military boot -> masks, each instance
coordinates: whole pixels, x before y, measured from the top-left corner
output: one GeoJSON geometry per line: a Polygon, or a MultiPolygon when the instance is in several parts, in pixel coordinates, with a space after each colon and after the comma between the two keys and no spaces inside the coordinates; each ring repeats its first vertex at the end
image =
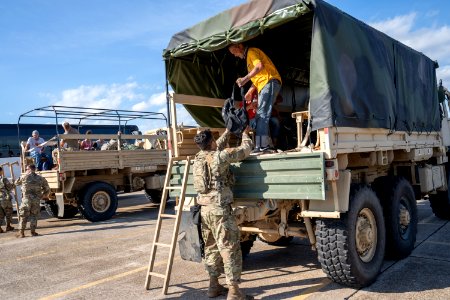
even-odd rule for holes
{"type": "Polygon", "coordinates": [[[219,284],[218,277],[210,277],[210,282],[208,290],[207,295],[209,298],[213,298],[217,297],[221,295],[225,295],[228,290],[223,286],[219,284]]]}
{"type": "Polygon", "coordinates": [[[254,297],[249,295],[245,295],[240,289],[237,283],[232,283],[234,284],[229,285],[229,289],[227,297],[227,300],[253,300],[254,298],[254,297]]]}
{"type": "Polygon", "coordinates": [[[39,236],[39,235],[35,230],[37,229],[34,228],[32,229],[31,230],[31,235],[34,236],[39,236]]]}
{"type": "Polygon", "coordinates": [[[25,236],[24,231],[22,228],[16,236],[18,238],[24,238],[25,236]]]}
{"type": "Polygon", "coordinates": [[[14,229],[14,227],[12,227],[10,221],[8,221],[6,225],[6,232],[11,231],[15,230],[14,229]]]}

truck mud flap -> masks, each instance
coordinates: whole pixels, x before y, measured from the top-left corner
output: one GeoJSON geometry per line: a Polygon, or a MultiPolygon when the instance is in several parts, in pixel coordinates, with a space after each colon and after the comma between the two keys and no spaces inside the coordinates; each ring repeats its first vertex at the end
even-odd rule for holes
{"type": "Polygon", "coordinates": [[[57,206],[58,206],[58,213],[57,217],[61,217],[61,219],[64,215],[64,193],[55,193],[57,206]]]}

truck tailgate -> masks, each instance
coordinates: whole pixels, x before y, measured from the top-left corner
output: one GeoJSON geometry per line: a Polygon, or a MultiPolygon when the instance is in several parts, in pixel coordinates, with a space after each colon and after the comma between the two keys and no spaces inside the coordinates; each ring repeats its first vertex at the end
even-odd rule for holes
{"type": "MultiPolygon", "coordinates": [[[[321,151],[314,153],[285,153],[269,155],[252,156],[241,162],[232,164],[231,168],[236,178],[236,183],[233,189],[235,199],[302,199],[325,200],[324,155],[321,151]]],[[[184,162],[175,163],[172,169],[172,176],[170,184],[174,186],[181,185],[181,182],[184,170],[184,162]]],[[[187,189],[186,196],[197,196],[193,186],[192,166],[191,165],[187,189]]],[[[171,190],[170,196],[175,197],[179,195],[179,191],[171,190]]]]}

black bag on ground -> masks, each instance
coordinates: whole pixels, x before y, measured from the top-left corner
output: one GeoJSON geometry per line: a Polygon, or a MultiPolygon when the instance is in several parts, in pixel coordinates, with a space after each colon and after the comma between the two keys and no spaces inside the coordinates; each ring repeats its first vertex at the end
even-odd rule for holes
{"type": "Polygon", "coordinates": [[[222,116],[225,123],[225,127],[232,133],[238,136],[240,136],[247,126],[248,126],[249,122],[248,114],[246,108],[246,103],[244,95],[244,91],[243,87],[240,88],[243,104],[241,108],[235,108],[234,101],[234,87],[231,97],[225,100],[224,105],[222,109],[222,116]]]}
{"type": "Polygon", "coordinates": [[[197,226],[200,225],[201,225],[201,205],[197,205],[199,204],[192,206],[191,205],[190,210],[192,218],[193,224],[197,226]]]}
{"type": "Polygon", "coordinates": [[[192,219],[193,224],[196,225],[199,238],[200,245],[201,257],[204,258],[204,248],[205,244],[202,236],[201,227],[201,205],[197,205],[199,204],[190,207],[190,211],[192,219]]]}

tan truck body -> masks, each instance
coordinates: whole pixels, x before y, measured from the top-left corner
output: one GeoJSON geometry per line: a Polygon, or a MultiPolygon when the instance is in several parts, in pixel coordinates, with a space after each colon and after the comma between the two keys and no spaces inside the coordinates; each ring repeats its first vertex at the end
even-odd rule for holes
{"type": "MultiPolygon", "coordinates": [[[[238,182],[234,188],[235,200],[233,206],[241,231],[242,251],[248,253],[256,235],[265,242],[277,245],[284,245],[294,237],[308,238],[313,248],[318,250],[318,255],[326,274],[329,266],[334,266],[335,262],[320,259],[331,253],[330,242],[333,238],[354,239],[351,243],[357,254],[352,257],[343,256],[350,264],[361,265],[361,261],[366,261],[365,267],[377,260],[378,266],[384,255],[384,246],[388,247],[388,256],[399,258],[407,256],[413,250],[417,225],[417,211],[415,200],[428,196],[435,205],[434,212],[438,214],[436,207],[447,202],[448,176],[446,166],[448,162],[447,150],[450,145],[449,116],[445,108],[441,130],[427,133],[391,131],[385,129],[340,127],[323,128],[317,131],[318,138],[314,146],[304,143],[310,133],[302,126],[302,122],[309,117],[308,112],[293,112],[292,116],[297,122],[297,148],[286,152],[253,156],[232,167],[238,182]],[[270,191],[277,186],[274,182],[283,184],[285,195],[271,197],[270,191]],[[311,175],[311,170],[301,165],[313,161],[323,166],[311,175]],[[378,206],[372,210],[362,207],[355,216],[354,207],[358,202],[378,206]],[[322,183],[319,193],[313,193],[312,186],[322,183]],[[289,172],[305,180],[295,181],[294,176],[285,176],[289,172]],[[335,230],[346,227],[349,231],[343,234],[335,230]],[[297,200],[291,197],[295,190],[299,191],[297,200]],[[261,194],[256,191],[261,185],[266,192],[261,194]],[[293,169],[282,169],[290,165],[293,169]],[[388,238],[385,243],[385,231],[388,238]],[[336,233],[329,236],[330,231],[336,233]]],[[[196,131],[181,131],[171,128],[176,146],[174,152],[176,156],[193,156],[198,151],[192,139],[196,131]]],[[[176,122],[175,103],[221,107],[224,100],[184,95],[173,95],[171,99],[172,119],[176,122]]],[[[350,285],[364,286],[373,281],[378,271],[356,272],[359,283],[341,282],[350,285]],[[364,272],[371,275],[364,279],[364,272]]],[[[187,195],[194,196],[186,205],[195,205],[195,192],[189,185],[187,195]]],[[[180,241],[180,249],[188,248],[189,242],[180,241]]],[[[213,129],[218,137],[224,128],[213,129]]],[[[172,180],[179,182],[179,175],[172,180]]],[[[450,218],[442,213],[441,217],[450,218]]],[[[189,231],[188,225],[184,230],[189,231]]]]}
{"type": "MultiPolygon", "coordinates": [[[[107,219],[114,215],[117,204],[116,192],[129,192],[145,190],[149,199],[154,198],[155,202],[159,201],[158,195],[160,195],[169,156],[169,151],[164,148],[166,136],[158,135],[131,135],[91,134],[87,137],[94,140],[99,139],[107,141],[114,140],[118,141],[135,140],[142,140],[148,149],[141,149],[127,150],[119,146],[116,150],[103,150],[89,151],[83,150],[69,151],[55,150],[58,163],[53,170],[42,171],[38,173],[46,178],[51,188],[51,193],[46,201],[51,207],[53,213],[59,217],[71,217],[80,209],[84,216],[93,222],[107,219]]],[[[65,134],[59,135],[59,139],[71,140],[69,139],[82,140],[86,138],[85,134],[65,134]]],[[[26,164],[30,163],[32,159],[23,154],[22,172],[24,172],[26,164]]]]}

